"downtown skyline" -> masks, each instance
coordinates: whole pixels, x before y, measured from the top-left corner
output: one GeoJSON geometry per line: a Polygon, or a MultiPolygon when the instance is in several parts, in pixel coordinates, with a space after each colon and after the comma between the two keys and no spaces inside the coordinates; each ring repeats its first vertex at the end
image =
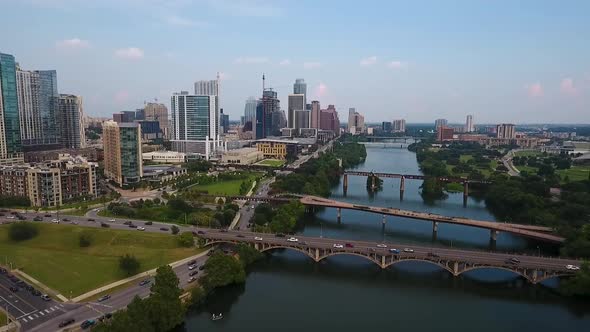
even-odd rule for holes
{"type": "Polygon", "coordinates": [[[221,72],[220,105],[233,121],[243,115],[244,101],[250,96],[262,96],[262,73],[266,74],[267,86],[275,89],[285,111],[293,80],[303,77],[308,85],[308,103],[318,99],[322,105],[334,104],[342,115],[352,106],[365,116],[367,124],[404,118],[410,123],[429,123],[443,117],[454,123],[463,122],[467,114],[473,114],[476,123],[590,123],[590,47],[586,42],[590,28],[583,15],[590,6],[583,2],[572,2],[570,7],[548,2],[526,1],[518,5],[505,1],[482,5],[459,1],[454,7],[427,1],[429,10],[425,12],[417,5],[382,2],[360,8],[344,5],[335,12],[335,2],[326,1],[314,7],[311,2],[223,1],[104,1],[99,4],[89,4],[71,0],[23,1],[5,0],[0,18],[5,24],[17,26],[25,17],[35,19],[40,24],[23,26],[14,33],[0,36],[0,51],[14,55],[22,67],[58,71],[61,88],[84,98],[85,113],[91,116],[107,116],[115,112],[135,109],[156,98],[168,106],[172,92],[191,89],[195,82],[212,79],[221,72]],[[314,31],[305,23],[322,17],[341,23],[314,31]],[[301,25],[294,27],[284,23],[297,16],[302,17],[301,25]],[[206,48],[188,45],[183,39],[198,39],[206,48]],[[107,28],[99,18],[110,14],[107,28]],[[41,29],[50,23],[52,29],[41,29]],[[269,42],[277,47],[265,47],[269,42]]]}

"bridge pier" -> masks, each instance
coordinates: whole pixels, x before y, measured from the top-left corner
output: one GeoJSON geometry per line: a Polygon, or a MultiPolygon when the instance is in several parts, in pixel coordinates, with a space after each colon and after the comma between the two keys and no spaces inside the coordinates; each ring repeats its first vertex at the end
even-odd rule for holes
{"type": "Polygon", "coordinates": [[[435,221],[433,223],[433,234],[436,234],[438,229],[438,223],[439,222],[435,221]]]}
{"type": "Polygon", "coordinates": [[[386,266],[385,256],[383,254],[381,257],[381,267],[383,270],[386,266]]]}
{"type": "Polygon", "coordinates": [[[400,200],[404,200],[403,199],[405,188],[405,177],[402,176],[400,179],[400,200]]]}
{"type": "Polygon", "coordinates": [[[464,184],[463,199],[463,203],[465,207],[467,204],[469,191],[468,186],[468,182],[466,181],[462,184],[464,184]]]}
{"type": "Polygon", "coordinates": [[[499,231],[495,230],[490,230],[490,240],[495,243],[497,240],[497,238],[499,231]]]}
{"type": "Polygon", "coordinates": [[[341,208],[337,208],[337,221],[340,225],[341,221],[341,208]]]}
{"type": "Polygon", "coordinates": [[[376,186],[376,176],[372,176],[371,179],[372,183],[371,184],[371,191],[373,191],[374,193],[376,186]]]}
{"type": "Polygon", "coordinates": [[[384,213],[382,216],[382,233],[386,232],[385,231],[386,221],[386,216],[384,213]]]}
{"type": "Polygon", "coordinates": [[[317,247],[315,250],[314,260],[317,262],[319,262],[320,254],[319,255],[319,250],[317,247]]]}
{"type": "Polygon", "coordinates": [[[459,274],[459,269],[458,262],[454,262],[453,265],[453,272],[454,276],[458,276],[459,274]]]}
{"type": "Polygon", "coordinates": [[[343,189],[345,196],[347,191],[348,185],[348,175],[346,174],[344,174],[343,181],[343,189]]]}

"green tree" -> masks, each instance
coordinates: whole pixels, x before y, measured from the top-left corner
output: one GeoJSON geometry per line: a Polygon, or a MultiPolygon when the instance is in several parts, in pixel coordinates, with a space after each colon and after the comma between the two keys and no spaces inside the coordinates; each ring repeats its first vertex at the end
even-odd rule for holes
{"type": "Polygon", "coordinates": [[[92,244],[93,238],[92,233],[89,232],[89,231],[85,231],[79,234],[79,246],[82,247],[88,247],[92,244]]]}
{"type": "Polygon", "coordinates": [[[126,255],[120,257],[119,260],[119,266],[122,271],[128,276],[134,275],[138,272],[140,267],[140,263],[139,260],[132,255],[128,254],[124,254],[126,255]]]}
{"type": "Polygon", "coordinates": [[[23,241],[31,239],[38,235],[38,230],[37,226],[29,222],[16,222],[10,224],[8,232],[9,238],[13,241],[23,241]]]}
{"type": "Polygon", "coordinates": [[[194,246],[194,238],[191,232],[183,232],[178,236],[178,240],[179,246],[188,248],[194,246]]]}
{"type": "Polygon", "coordinates": [[[236,251],[239,257],[239,259],[243,266],[245,267],[262,258],[264,256],[259,251],[252,247],[243,243],[238,245],[237,244],[236,251]]]}
{"type": "Polygon", "coordinates": [[[206,274],[200,278],[200,282],[206,291],[209,291],[215,288],[232,284],[245,282],[246,276],[245,271],[241,263],[233,257],[218,252],[212,255],[205,264],[205,270],[206,274]]]}
{"type": "Polygon", "coordinates": [[[560,289],[561,292],[566,295],[573,296],[588,298],[590,297],[590,266],[589,262],[584,262],[582,265],[580,270],[576,272],[574,276],[566,280],[561,284],[560,289]]]}
{"type": "Polygon", "coordinates": [[[179,286],[179,279],[169,265],[165,265],[157,269],[154,283],[151,288],[151,295],[148,299],[148,314],[152,321],[152,325],[156,331],[169,331],[183,322],[184,318],[185,310],[179,297],[183,293],[179,286]]]}
{"type": "Polygon", "coordinates": [[[171,231],[173,235],[174,235],[178,234],[180,230],[176,225],[172,225],[171,227],[171,231]]]}

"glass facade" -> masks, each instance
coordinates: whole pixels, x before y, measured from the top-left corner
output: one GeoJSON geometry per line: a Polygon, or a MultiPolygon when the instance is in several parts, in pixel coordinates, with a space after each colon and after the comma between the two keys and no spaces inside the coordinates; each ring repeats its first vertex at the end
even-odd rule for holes
{"type": "Polygon", "coordinates": [[[7,54],[0,53],[0,81],[2,97],[2,104],[4,131],[6,146],[6,152],[8,156],[12,156],[22,152],[18,106],[17,88],[16,81],[16,65],[14,56],[7,54]]]}
{"type": "Polygon", "coordinates": [[[57,86],[57,75],[55,70],[45,70],[43,71],[37,71],[39,78],[39,110],[42,126],[42,136],[43,144],[54,144],[59,142],[61,129],[59,128],[58,115],[58,102],[59,96],[57,86]]]}
{"type": "Polygon", "coordinates": [[[141,142],[140,131],[137,124],[131,126],[119,125],[121,153],[121,172],[124,183],[138,182],[142,176],[141,171],[141,142]]]}

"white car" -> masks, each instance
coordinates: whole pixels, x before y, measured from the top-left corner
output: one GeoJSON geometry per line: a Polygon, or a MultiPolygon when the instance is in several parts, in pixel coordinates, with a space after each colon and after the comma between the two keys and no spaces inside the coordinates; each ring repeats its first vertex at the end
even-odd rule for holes
{"type": "Polygon", "coordinates": [[[8,216],[5,218],[10,219],[15,219],[15,216],[10,215],[12,216],[8,216]]]}
{"type": "Polygon", "coordinates": [[[408,248],[404,248],[403,251],[407,253],[412,253],[415,251],[412,249],[408,248]]]}
{"type": "Polygon", "coordinates": [[[580,267],[578,266],[573,265],[569,264],[570,265],[566,265],[566,269],[571,270],[580,270],[580,267]]]}
{"type": "Polygon", "coordinates": [[[109,222],[114,222],[117,220],[113,219],[110,219],[109,222]]]}
{"type": "Polygon", "coordinates": [[[58,219],[53,219],[52,222],[53,223],[59,224],[60,222],[60,220],[58,219]]]}
{"type": "Polygon", "coordinates": [[[264,239],[261,237],[255,237],[254,239],[257,241],[261,241],[264,239]]]}
{"type": "Polygon", "coordinates": [[[336,248],[343,248],[345,247],[341,244],[333,244],[333,247],[336,248]]]}
{"type": "Polygon", "coordinates": [[[194,265],[190,265],[188,268],[189,270],[193,270],[193,269],[197,268],[197,266],[195,263],[194,265]]]}
{"type": "Polygon", "coordinates": [[[377,247],[380,248],[387,248],[387,245],[383,244],[377,244],[377,247]]]}
{"type": "Polygon", "coordinates": [[[294,237],[291,237],[286,240],[289,242],[296,242],[300,241],[298,239],[294,237]]]}
{"type": "Polygon", "coordinates": [[[145,231],[145,228],[143,227],[137,227],[137,230],[140,231],[145,231]]]}

